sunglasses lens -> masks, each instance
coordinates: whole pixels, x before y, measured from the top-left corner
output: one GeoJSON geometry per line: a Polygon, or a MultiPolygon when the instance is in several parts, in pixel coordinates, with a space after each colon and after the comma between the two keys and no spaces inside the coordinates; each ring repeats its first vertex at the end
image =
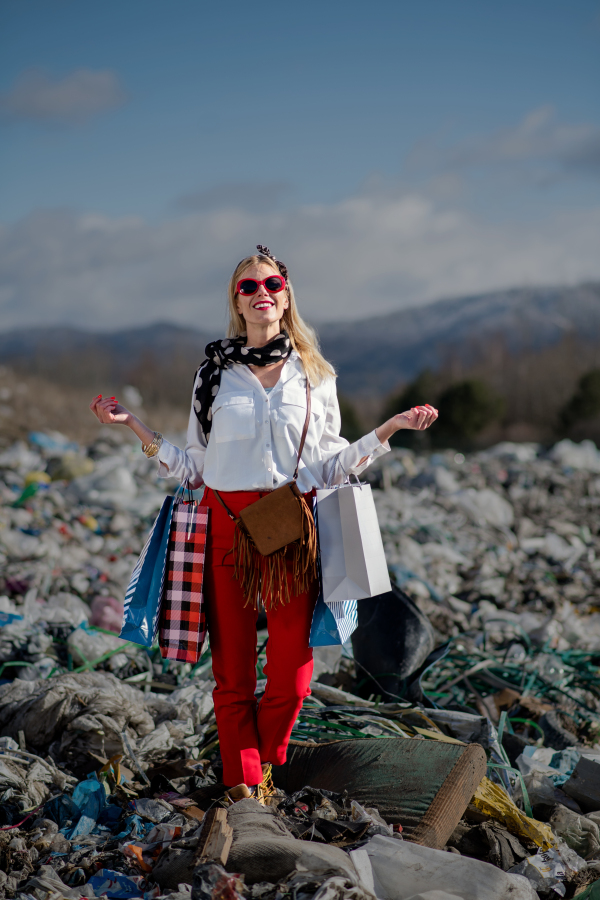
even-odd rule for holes
{"type": "Polygon", "coordinates": [[[256,280],[252,279],[245,279],[240,283],[239,288],[239,293],[243,294],[248,295],[254,294],[258,289],[258,284],[256,280]]]}
{"type": "Polygon", "coordinates": [[[283,287],[283,279],[279,276],[273,276],[265,279],[265,286],[267,291],[272,293],[280,291],[283,287]]]}

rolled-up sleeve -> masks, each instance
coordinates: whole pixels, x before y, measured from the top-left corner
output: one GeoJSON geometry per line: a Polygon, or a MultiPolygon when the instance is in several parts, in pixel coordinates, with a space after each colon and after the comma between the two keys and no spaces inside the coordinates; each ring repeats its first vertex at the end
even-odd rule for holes
{"type": "Polygon", "coordinates": [[[187,433],[187,441],[185,451],[164,439],[158,454],[159,466],[158,476],[164,478],[173,477],[178,479],[180,483],[184,484],[188,482],[191,489],[197,489],[204,483],[203,478],[204,464],[207,444],[201,433],[198,420],[193,407],[196,385],[195,380],[192,395],[192,403],[187,433]]]}
{"type": "Polygon", "coordinates": [[[351,444],[340,435],[341,419],[335,381],[333,378],[327,406],[325,426],[320,444],[323,464],[323,479],[325,483],[338,484],[342,483],[346,475],[354,474],[358,476],[376,459],[390,450],[389,443],[381,444],[374,430],[351,444]],[[335,464],[335,471],[331,470],[335,464]],[[337,457],[339,464],[335,462],[337,457]]]}

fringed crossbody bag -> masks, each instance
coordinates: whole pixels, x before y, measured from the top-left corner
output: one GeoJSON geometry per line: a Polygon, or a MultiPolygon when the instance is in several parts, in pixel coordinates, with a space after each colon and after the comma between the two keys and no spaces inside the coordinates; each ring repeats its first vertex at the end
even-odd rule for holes
{"type": "Polygon", "coordinates": [[[290,602],[290,590],[287,577],[286,560],[288,552],[292,552],[293,595],[298,595],[306,591],[316,576],[317,539],[313,513],[297,486],[299,466],[309,425],[311,409],[311,394],[308,376],[306,382],[307,411],[292,480],[267,494],[241,511],[239,518],[234,515],[217,491],[213,489],[215,495],[235,525],[233,553],[234,559],[234,577],[240,582],[247,606],[251,602],[257,609],[261,600],[266,609],[290,602]]]}

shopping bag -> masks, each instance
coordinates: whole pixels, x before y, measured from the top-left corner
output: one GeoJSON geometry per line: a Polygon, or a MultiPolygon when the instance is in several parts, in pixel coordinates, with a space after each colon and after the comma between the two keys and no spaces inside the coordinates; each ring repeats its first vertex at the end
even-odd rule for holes
{"type": "Polygon", "coordinates": [[[374,502],[370,485],[360,483],[354,484],[347,483],[337,487],[316,490],[317,525],[322,576],[323,598],[325,602],[367,598],[391,591],[391,586],[374,502]]]}
{"type": "Polygon", "coordinates": [[[158,628],[170,528],[175,498],[171,496],[167,496],[153,525],[133,572],[125,594],[123,622],[120,634],[121,638],[150,648],[155,641],[158,628]]]}
{"type": "Polygon", "coordinates": [[[314,647],[338,645],[344,644],[349,638],[356,628],[358,623],[357,603],[355,599],[340,601],[325,602],[321,592],[320,594],[313,615],[309,640],[309,646],[314,647]]]}
{"type": "Polygon", "coordinates": [[[168,546],[164,595],[160,618],[159,645],[162,657],[195,664],[200,658],[207,630],[203,594],[203,581],[209,509],[199,505],[198,501],[176,503],[171,522],[168,546]]]}

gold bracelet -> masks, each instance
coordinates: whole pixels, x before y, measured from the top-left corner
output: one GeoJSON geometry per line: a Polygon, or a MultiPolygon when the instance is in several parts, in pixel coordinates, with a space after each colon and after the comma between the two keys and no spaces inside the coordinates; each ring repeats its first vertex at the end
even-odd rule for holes
{"type": "Polygon", "coordinates": [[[157,455],[163,442],[163,435],[155,431],[153,440],[147,445],[142,445],[142,451],[146,456],[148,458],[152,458],[157,455]]]}

